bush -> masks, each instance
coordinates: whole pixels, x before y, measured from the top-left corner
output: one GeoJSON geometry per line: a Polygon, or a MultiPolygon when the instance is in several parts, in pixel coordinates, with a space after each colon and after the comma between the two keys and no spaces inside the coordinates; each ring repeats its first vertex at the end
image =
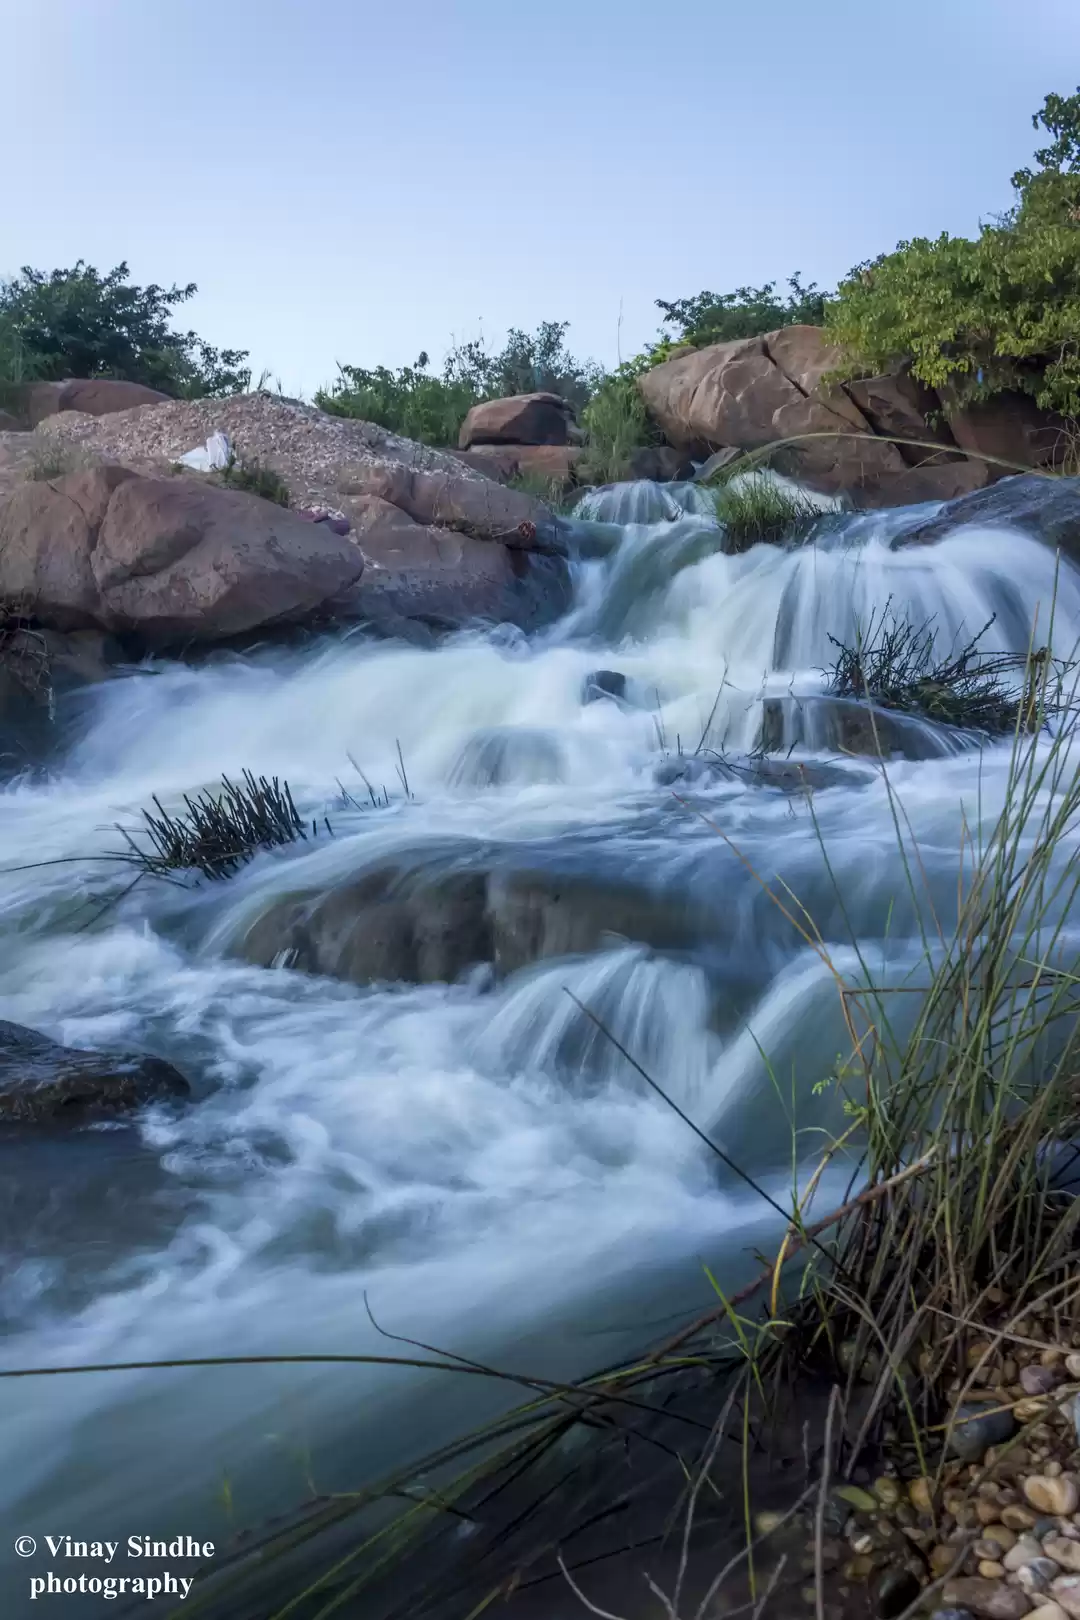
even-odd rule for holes
{"type": "Polygon", "coordinates": [[[743,475],[723,483],[715,490],[716,515],[725,530],[728,553],[742,553],[755,544],[791,544],[806,538],[822,517],[822,511],[816,503],[800,492],[786,489],[762,471],[743,475]]]}
{"type": "Polygon", "coordinates": [[[243,391],[250,385],[250,370],[243,366],[246,351],[215,349],[193,332],[174,332],[169,323],[175,306],[186,302],[198,291],[195,284],[165,288],[152,284],[143,288],[130,283],[126,262],[103,275],[80,259],[72,268],[42,272],[25,266],[17,277],[0,286],[0,377],[10,381],[108,377],[139,383],[171,395],[190,398],[243,391]]]}
{"type": "MultiPolygon", "coordinates": [[[[657,306],[664,312],[663,325],[677,328],[676,342],[701,347],[717,343],[752,337],[793,324],[823,325],[828,296],[813,283],[804,287],[797,271],[789,278],[787,299],[777,296],[775,281],[758,288],[742,287],[731,293],[720,295],[704,291],[694,297],[670,302],[656,300],[657,306]]],[[[669,342],[653,351],[653,364],[665,358],[669,342]]]]}
{"type": "Polygon", "coordinates": [[[534,335],[512,328],[501,352],[491,355],[480,340],[453,347],[445,359],[441,376],[430,371],[429,355],[423,351],[414,364],[397,370],[339,365],[337,381],[316,394],[315,403],[327,413],[369,421],[408,438],[434,445],[455,446],[464,417],[475,404],[496,397],[545,390],[562,395],[578,410],[585,404],[603,374],[591,362],[579,362],[565,349],[566,322],[542,322],[534,335]]]}
{"type": "Polygon", "coordinates": [[[935,240],[917,238],[856,269],[840,287],[826,314],[830,333],[849,353],[848,375],[888,370],[910,357],[915,376],[932,388],[952,387],[960,404],[1014,389],[1033,395],[1039,404],[1070,417],[1080,416],[1080,90],[1072,97],[1048,96],[1032,122],[1055,138],[1036,154],[1037,170],[1023,169],[1012,178],[1018,201],[1008,214],[983,226],[975,241],[943,234],[935,240]]]}

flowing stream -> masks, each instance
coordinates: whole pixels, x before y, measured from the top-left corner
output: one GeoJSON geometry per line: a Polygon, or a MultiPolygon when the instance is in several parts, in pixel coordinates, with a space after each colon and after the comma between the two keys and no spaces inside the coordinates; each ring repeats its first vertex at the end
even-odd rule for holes
{"type": "MultiPolygon", "coordinates": [[[[574,606],[560,625],[531,639],[505,630],[458,635],[431,651],[354,636],[146,669],[83,694],[51,769],[0,791],[0,1015],[75,1045],[158,1053],[192,1081],[191,1104],[148,1109],[135,1124],[0,1142],[0,1314],[5,1368],[224,1355],[410,1354],[375,1327],[551,1377],[578,1375],[669,1332],[711,1299],[703,1261],[731,1287],[752,1275],[779,1219],[720,1165],[576,1004],[585,1004],[688,1114],[783,1200],[790,1197],[793,1131],[837,1123],[826,1079],[846,1040],[832,974],[761,888],[780,878],[813,916],[840,970],[856,971],[852,931],[883,973],[904,973],[918,957],[919,924],[882,775],[828,747],[798,705],[820,691],[839,640],[885,611],[933,626],[942,649],[966,641],[992,619],[983,648],[1024,654],[1032,634],[1068,653],[1080,638],[1080,574],[1032,537],[970,529],[928,547],[890,546],[912,513],[827,517],[818,545],[729,555],[699,496],[637,485],[596,496],[579,521],[574,606]],[[453,983],[359,985],[244,959],[249,930],[287,896],[326,890],[385,865],[477,871],[593,920],[591,948],[527,960],[508,973],[468,966],[453,983]],[[259,857],[229,882],[176,886],[101,860],[156,794],[166,806],[245,769],[285,778],[318,836],[259,857]],[[770,698],[781,703],[784,757],[832,767],[809,804],[743,772],[714,775],[687,762],[754,751],[770,698]],[[582,699],[598,670],[626,677],[619,698],[582,699]]],[[[320,1490],[349,1489],[465,1430],[515,1397],[513,1390],[394,1366],[280,1365],[85,1374],[0,1382],[0,1516],[6,1615],[25,1613],[28,1569],[9,1558],[12,1534],[227,1536],[320,1490]]],[[[927,895],[954,909],[963,825],[990,827],[1004,800],[1009,746],[961,747],[946,736],[888,771],[920,850],[927,895]]]]}

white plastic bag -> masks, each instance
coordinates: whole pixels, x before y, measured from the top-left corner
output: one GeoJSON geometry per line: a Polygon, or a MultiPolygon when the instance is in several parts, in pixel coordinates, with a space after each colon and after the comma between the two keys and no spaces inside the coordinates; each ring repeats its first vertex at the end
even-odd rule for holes
{"type": "Polygon", "coordinates": [[[208,472],[214,470],[222,470],[227,467],[232,455],[231,447],[225,434],[216,430],[208,438],[204,446],[199,446],[178,458],[178,464],[200,472],[208,472]]]}

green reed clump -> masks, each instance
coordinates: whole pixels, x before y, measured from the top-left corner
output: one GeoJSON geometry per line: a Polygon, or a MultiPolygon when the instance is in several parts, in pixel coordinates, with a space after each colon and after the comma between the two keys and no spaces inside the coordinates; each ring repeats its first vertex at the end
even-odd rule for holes
{"type": "Polygon", "coordinates": [[[725,480],[713,491],[717,518],[725,530],[726,550],[737,555],[757,544],[795,544],[805,540],[822,518],[821,508],[801,492],[786,489],[763,472],[755,472],[725,480]]]}
{"type": "Polygon", "coordinates": [[[980,644],[994,622],[993,616],[968,643],[943,658],[937,653],[934,620],[917,625],[896,617],[887,604],[879,616],[872,616],[864,632],[860,627],[853,646],[828,637],[838,653],[828,673],[828,690],[837,695],[863,699],[884,707],[922,716],[946,724],[976,729],[999,735],[1034,727],[1038,673],[1043,664],[1055,672],[1056,690],[1046,689],[1043,722],[1060,706],[1060,682],[1070,666],[1051,662],[1045,648],[1033,655],[1028,678],[1021,684],[1015,679],[1025,660],[1018,655],[981,653],[980,644]]]}
{"type": "Polygon", "coordinates": [[[298,813],[287,782],[259,777],[245,770],[239,785],[223,776],[221,793],[206,791],[194,797],[184,796],[185,811],[176,816],[165,810],[155,795],[153,802],[157,812],[142,812],[150,847],[141,846],[125,831],[134,862],[151,876],[193,870],[212,880],[229,877],[258,852],[307,838],[307,826],[298,813]]]}

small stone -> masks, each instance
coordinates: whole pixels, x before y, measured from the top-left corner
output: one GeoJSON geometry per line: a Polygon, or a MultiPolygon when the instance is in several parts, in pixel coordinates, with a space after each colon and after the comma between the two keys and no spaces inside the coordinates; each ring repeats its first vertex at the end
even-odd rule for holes
{"type": "Polygon", "coordinates": [[[1055,1516],[1071,1515],[1080,1506],[1080,1492],[1075,1481],[1067,1474],[1057,1478],[1050,1478],[1044,1475],[1033,1475],[1023,1482],[1024,1494],[1030,1505],[1040,1513],[1055,1516]]]}
{"type": "Polygon", "coordinates": [[[878,1503],[885,1507],[890,1508],[896,1506],[901,1501],[901,1489],[899,1484],[895,1479],[888,1477],[882,1477],[874,1481],[872,1489],[878,1503]]]}
{"type": "Polygon", "coordinates": [[[1001,1505],[996,1501],[980,1497],[975,1504],[975,1514],[982,1526],[989,1526],[999,1522],[1001,1518],[1001,1505]]]}
{"type": "Polygon", "coordinates": [[[1052,1559],[1067,1572],[1080,1574],[1080,1543],[1060,1535],[1046,1537],[1043,1543],[1043,1551],[1046,1556],[1052,1559]]]}
{"type": "Polygon", "coordinates": [[[877,1511],[879,1506],[878,1498],[858,1486],[848,1484],[836,1487],[832,1493],[835,1497],[857,1511],[868,1513],[873,1513],[877,1511]]]}
{"type": "Polygon", "coordinates": [[[1048,1409],[1047,1400],[1043,1398],[1026,1397],[1016,1402],[1013,1411],[1016,1420],[1023,1424],[1029,1423],[1045,1414],[1048,1409]]]}
{"type": "Polygon", "coordinates": [[[931,1481],[925,1477],[919,1477],[910,1481],[908,1485],[908,1494],[912,1505],[918,1512],[929,1513],[933,1512],[933,1490],[931,1481]]]}
{"type": "Polygon", "coordinates": [[[994,1346],[988,1341],[977,1341],[970,1346],[966,1355],[966,1364],[969,1369],[973,1369],[983,1361],[994,1354],[994,1346]]]}
{"type": "Polygon", "coordinates": [[[944,1601],[966,1607],[987,1620],[1023,1620],[1030,1610],[1029,1596],[1018,1588],[1009,1586],[1001,1581],[978,1576],[957,1578],[946,1583],[944,1589],[944,1601]]]}
{"type": "Polygon", "coordinates": [[[1002,1564],[993,1560],[981,1559],[978,1564],[978,1575],[984,1578],[998,1580],[1004,1577],[1005,1571],[1002,1564]]]}
{"type": "Polygon", "coordinates": [[[1001,1514],[1002,1523],[1011,1529],[1018,1532],[1031,1529],[1036,1521],[1036,1516],[1032,1510],[1023,1504],[1015,1503],[1003,1508],[1001,1514]]]}
{"type": "Polygon", "coordinates": [[[784,1515],[778,1512],[763,1511],[754,1516],[754,1525],[759,1535],[763,1536],[773,1533],[784,1520],[784,1515]]]}
{"type": "Polygon", "coordinates": [[[1019,1382],[1025,1394],[1029,1396],[1047,1395],[1061,1382],[1062,1370],[1056,1365],[1049,1366],[1036,1363],[1025,1367],[1020,1371],[1019,1382]]]}
{"type": "Polygon", "coordinates": [[[1052,1582],[1051,1591],[1054,1599],[1072,1620],[1080,1620],[1080,1577],[1074,1575],[1060,1576],[1052,1582]]]}
{"type": "Polygon", "coordinates": [[[1050,1601],[1040,1605],[1037,1609],[1030,1612],[1025,1620],[1068,1620],[1066,1613],[1056,1601],[1050,1601]]]}
{"type": "Polygon", "coordinates": [[[1070,1378],[1076,1380],[1080,1380],[1080,1352],[1074,1351],[1066,1356],[1065,1361],[1066,1370],[1070,1378]]]}
{"type": "Polygon", "coordinates": [[[1042,1542],[1049,1536],[1059,1534],[1061,1527],[1059,1521],[1049,1516],[1043,1515],[1037,1517],[1033,1530],[1034,1536],[1042,1542]]]}
{"type": "Polygon", "coordinates": [[[992,1544],[996,1544],[1000,1551],[1008,1551],[1015,1545],[1017,1538],[1016,1534],[1002,1523],[996,1523],[988,1526],[985,1531],[983,1539],[992,1544]]]}
{"type": "Polygon", "coordinates": [[[936,1578],[944,1576],[952,1569],[957,1557],[958,1549],[954,1546],[946,1544],[939,1544],[932,1549],[929,1555],[929,1563],[932,1575],[936,1578]]]}
{"type": "Polygon", "coordinates": [[[1065,1354],[1059,1347],[1051,1346],[1042,1351],[1039,1358],[1041,1364],[1046,1367],[1056,1367],[1063,1363],[1065,1354]]]}
{"type": "Polygon", "coordinates": [[[858,1555],[864,1555],[872,1552],[875,1544],[872,1536],[867,1533],[855,1535],[851,1543],[853,1551],[858,1555]]]}
{"type": "Polygon", "coordinates": [[[996,1406],[967,1401],[961,1403],[956,1410],[954,1427],[949,1437],[949,1451],[966,1462],[977,1462],[982,1460],[990,1446],[1001,1444],[1010,1439],[1016,1427],[1012,1411],[996,1406]]]}
{"type": "Polygon", "coordinates": [[[1033,1560],[1017,1572],[1017,1580],[1024,1590],[1039,1594],[1047,1592],[1056,1578],[1060,1575],[1060,1568],[1052,1558],[1044,1556],[1033,1560]]]}
{"type": "Polygon", "coordinates": [[[1024,1535],[1016,1543],[1004,1556],[1002,1561],[1008,1571],[1017,1571],[1034,1560],[1042,1556],[1042,1546],[1039,1541],[1032,1536],[1024,1535]]]}
{"type": "Polygon", "coordinates": [[[854,1558],[844,1565],[842,1572],[846,1579],[864,1580],[874,1572],[874,1559],[869,1555],[863,1554],[854,1558]]]}
{"type": "Polygon", "coordinates": [[[980,1539],[973,1544],[973,1551],[977,1558],[984,1560],[989,1559],[995,1560],[1002,1554],[1002,1549],[998,1548],[993,1542],[985,1539],[980,1539]]]}
{"type": "Polygon", "coordinates": [[[1062,1465],[1057,1459],[1047,1462],[1043,1470],[1045,1476],[1051,1478],[1058,1478],[1064,1471],[1062,1465]]]}

